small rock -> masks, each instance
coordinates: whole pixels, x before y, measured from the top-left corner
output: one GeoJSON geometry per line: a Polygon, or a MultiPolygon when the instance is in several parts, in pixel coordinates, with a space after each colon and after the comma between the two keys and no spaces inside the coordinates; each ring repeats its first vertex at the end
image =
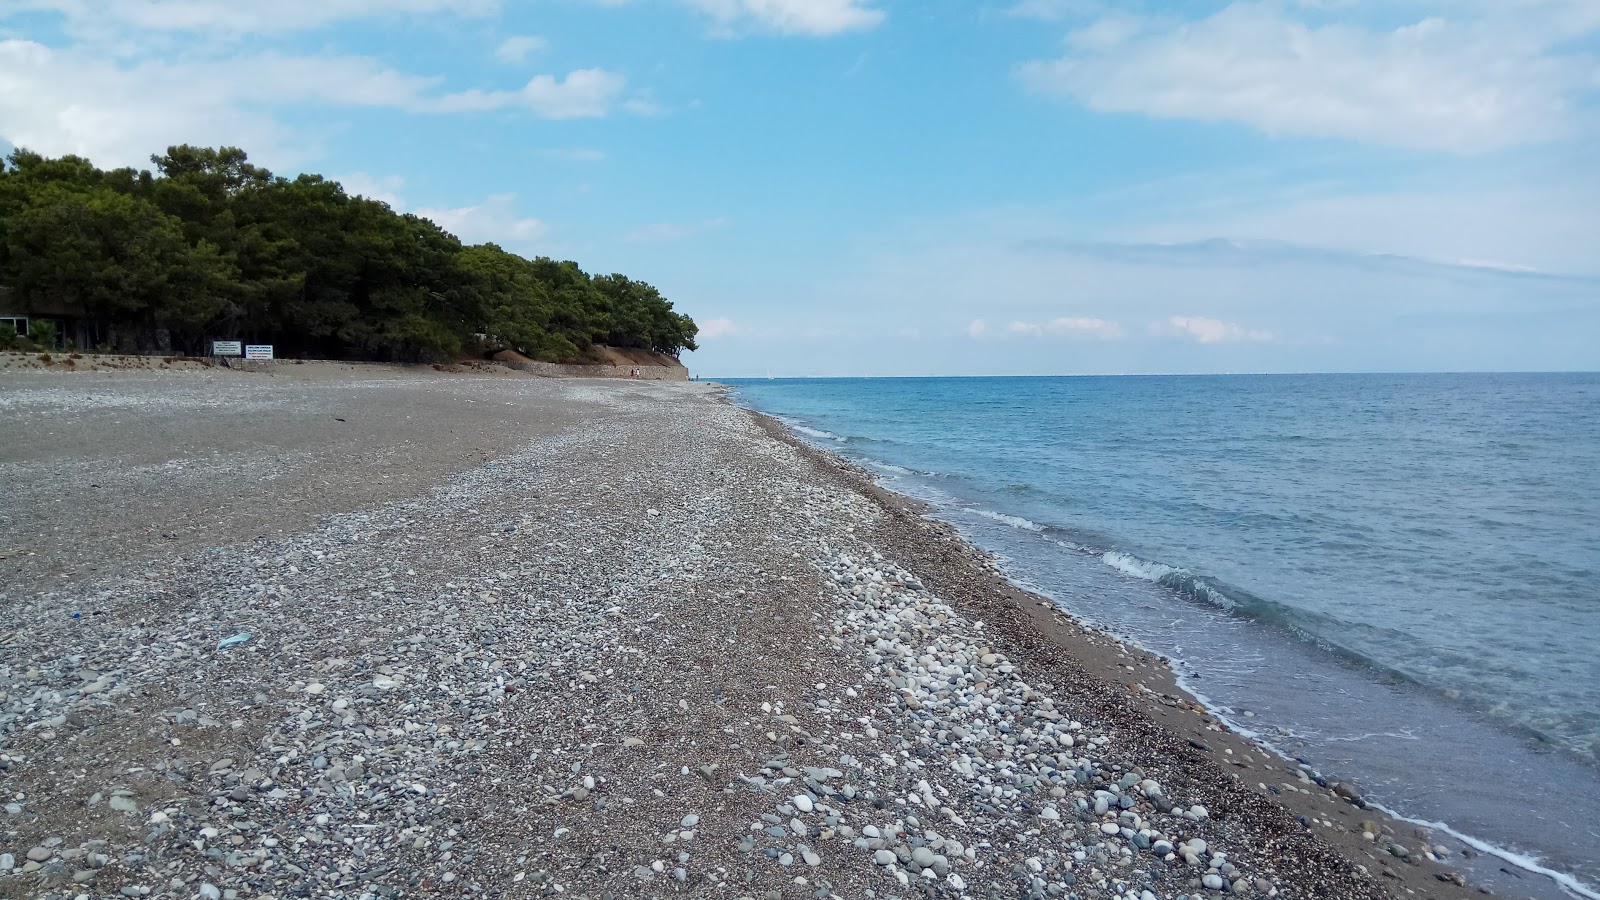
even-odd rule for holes
{"type": "Polygon", "coordinates": [[[51,849],[41,846],[37,846],[30,849],[26,855],[28,860],[36,862],[43,862],[50,859],[54,855],[51,849]]]}

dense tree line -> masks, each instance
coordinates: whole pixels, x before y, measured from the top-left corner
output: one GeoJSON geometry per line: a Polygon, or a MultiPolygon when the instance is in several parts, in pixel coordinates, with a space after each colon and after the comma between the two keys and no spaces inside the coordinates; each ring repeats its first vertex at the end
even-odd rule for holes
{"type": "Polygon", "coordinates": [[[177,146],[152,159],[156,172],[127,168],[105,171],[76,156],[49,158],[18,148],[0,166],[0,284],[11,290],[0,306],[25,312],[52,310],[90,328],[94,342],[122,351],[202,352],[211,338],[276,344],[279,355],[407,360],[435,359],[505,346],[541,360],[579,359],[594,342],[675,354],[695,347],[696,325],[649,285],[620,275],[590,276],[574,262],[524,258],[492,244],[466,245],[427,219],[394,211],[384,202],[348,195],[339,184],[313,174],[284,179],[250,163],[242,149],[177,146]]]}

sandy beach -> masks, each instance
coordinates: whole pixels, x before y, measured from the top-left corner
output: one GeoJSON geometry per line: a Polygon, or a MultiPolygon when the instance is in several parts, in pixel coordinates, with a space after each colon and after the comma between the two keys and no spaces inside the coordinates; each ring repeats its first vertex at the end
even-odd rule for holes
{"type": "Polygon", "coordinates": [[[547,379],[515,373],[312,363],[247,373],[217,370],[76,372],[0,370],[0,464],[9,488],[0,508],[0,788],[0,897],[394,898],[419,896],[726,897],[1432,897],[1476,896],[1427,834],[1365,808],[1353,793],[1228,731],[1176,687],[1164,662],[1085,627],[1004,579],[988,557],[850,464],[800,443],[779,424],[731,405],[717,384],[547,379]]]}

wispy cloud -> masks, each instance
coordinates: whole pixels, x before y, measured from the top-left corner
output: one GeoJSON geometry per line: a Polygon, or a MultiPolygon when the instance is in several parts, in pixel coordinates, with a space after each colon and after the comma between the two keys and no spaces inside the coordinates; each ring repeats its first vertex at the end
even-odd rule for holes
{"type": "Polygon", "coordinates": [[[243,145],[262,158],[293,162],[304,157],[306,143],[275,115],[315,106],[383,108],[422,113],[517,110],[546,119],[594,118],[608,115],[625,86],[622,75],[597,69],[576,70],[561,78],[539,74],[519,90],[442,92],[440,78],[403,73],[365,56],[298,56],[267,52],[221,60],[119,62],[87,49],[54,49],[31,40],[0,40],[0,139],[47,154],[78,153],[104,164],[143,164],[151,152],[175,143],[243,145]]]}
{"type": "Polygon", "coordinates": [[[543,118],[558,119],[600,118],[609,114],[624,89],[626,80],[623,75],[602,69],[582,69],[573,71],[561,78],[546,74],[534,76],[521,89],[488,91],[472,90],[444,95],[420,104],[420,108],[448,112],[511,109],[526,109],[543,118]]]}
{"type": "Polygon", "coordinates": [[[976,339],[984,337],[989,331],[987,323],[982,319],[974,319],[966,326],[966,331],[969,337],[976,339]]]}
{"type": "Polygon", "coordinates": [[[524,35],[507,37],[495,49],[495,57],[502,62],[509,64],[518,64],[524,62],[529,56],[542,51],[547,47],[547,41],[540,36],[524,35]]]}
{"type": "Polygon", "coordinates": [[[684,223],[665,222],[649,224],[633,230],[623,236],[624,242],[636,244],[646,244],[679,241],[723,228],[729,223],[723,216],[700,222],[684,223]]]}
{"type": "Polygon", "coordinates": [[[1201,344],[1214,344],[1248,342],[1269,342],[1276,339],[1272,333],[1244,328],[1234,323],[1202,317],[1173,316],[1162,322],[1151,323],[1150,330],[1152,334],[1185,337],[1201,344]]]}
{"type": "Polygon", "coordinates": [[[828,36],[875,28],[886,19],[885,13],[873,5],[872,0],[683,0],[689,5],[700,10],[712,19],[715,33],[721,36],[734,36],[751,32],[761,32],[809,36],[828,36]]]}
{"type": "Polygon", "coordinates": [[[1005,10],[1006,15],[1021,18],[1037,19],[1043,21],[1056,21],[1100,12],[1103,8],[1102,4],[1096,0],[1021,0],[1005,10]]]}
{"type": "MultiPolygon", "coordinates": [[[[1424,150],[1476,153],[1554,138],[1572,130],[1577,109],[1595,89],[1596,60],[1563,44],[1577,30],[1600,27],[1600,19],[1557,18],[1567,3],[1520,3],[1519,16],[1428,18],[1388,30],[1353,24],[1308,25],[1281,3],[1236,2],[1198,21],[1107,13],[1069,33],[1060,58],[1024,63],[1017,71],[1023,82],[1039,91],[1062,95],[1099,111],[1139,113],[1155,117],[1239,122],[1270,134],[1331,137],[1424,150]]],[[[1041,14],[1056,4],[1023,4],[1041,14]]]]}
{"type": "Polygon", "coordinates": [[[1012,321],[1007,330],[1014,334],[1035,337],[1055,336],[1068,337],[1092,337],[1104,340],[1116,340],[1125,336],[1121,326],[1116,322],[1094,317],[1058,317],[1042,322],[1012,321]]]}
{"type": "Polygon", "coordinates": [[[442,209],[420,208],[413,210],[416,215],[430,220],[468,243],[492,242],[523,250],[549,233],[551,227],[540,219],[523,216],[517,211],[517,193],[505,193],[491,196],[481,203],[463,207],[442,209]]]}
{"type": "Polygon", "coordinates": [[[355,172],[335,178],[349,195],[364,197],[382,202],[399,211],[404,211],[404,202],[400,195],[405,183],[404,178],[399,176],[373,176],[363,172],[355,172]]]}
{"type": "Polygon", "coordinates": [[[597,162],[607,159],[606,151],[590,148],[573,147],[575,148],[552,148],[540,151],[540,155],[549,158],[575,162],[597,162]]]}
{"type": "Polygon", "coordinates": [[[347,194],[384,202],[397,211],[411,213],[431,221],[468,243],[492,242],[517,250],[526,251],[550,233],[550,226],[542,220],[521,214],[518,210],[518,195],[514,193],[495,194],[479,203],[453,208],[411,207],[401,194],[406,182],[401,176],[375,176],[361,171],[337,177],[347,194]]]}
{"type": "Polygon", "coordinates": [[[9,0],[0,10],[0,21],[10,13],[43,12],[59,13],[69,34],[101,42],[125,42],[132,33],[200,33],[219,38],[236,38],[252,35],[277,35],[311,30],[358,19],[385,18],[402,19],[441,14],[471,17],[487,16],[500,10],[500,0],[277,0],[271,3],[241,2],[237,0],[9,0]]]}
{"type": "Polygon", "coordinates": [[[737,334],[742,330],[732,319],[725,317],[714,317],[699,322],[699,328],[698,337],[707,340],[716,340],[737,334]]]}

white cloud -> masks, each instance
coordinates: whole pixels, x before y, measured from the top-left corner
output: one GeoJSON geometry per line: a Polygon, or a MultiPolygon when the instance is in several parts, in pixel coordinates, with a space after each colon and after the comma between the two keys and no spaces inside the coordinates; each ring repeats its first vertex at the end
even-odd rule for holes
{"type": "Polygon", "coordinates": [[[966,331],[969,336],[975,339],[983,337],[988,331],[988,327],[985,321],[981,319],[975,319],[968,324],[966,331]]]}
{"type": "Polygon", "coordinates": [[[390,176],[376,177],[363,172],[355,172],[335,178],[342,186],[348,195],[364,197],[385,203],[395,210],[404,210],[404,203],[399,193],[403,189],[405,182],[401,176],[390,176]]]}
{"type": "Polygon", "coordinates": [[[492,195],[479,204],[453,208],[411,207],[400,193],[406,184],[401,176],[376,176],[363,172],[354,172],[334,179],[341,183],[347,194],[382,201],[398,212],[408,212],[431,221],[468,243],[493,242],[509,249],[526,250],[549,234],[550,226],[542,220],[521,215],[517,210],[518,195],[514,193],[492,195]]]}
{"type": "Polygon", "coordinates": [[[1387,31],[1349,24],[1310,25],[1292,18],[1281,3],[1237,2],[1202,20],[1184,21],[1109,14],[1069,33],[1063,57],[1020,65],[1018,76],[1035,90],[1067,96],[1095,110],[1139,113],[1155,117],[1240,122],[1271,134],[1335,137],[1410,148],[1475,153],[1552,138],[1568,132],[1596,69],[1594,60],[1560,48],[1560,42],[1600,22],[1570,13],[1566,3],[1533,1],[1523,4],[1522,15],[1468,19],[1429,18],[1387,31]]]}
{"type": "Polygon", "coordinates": [[[546,74],[535,76],[522,89],[510,91],[488,91],[472,90],[446,95],[434,101],[431,106],[441,111],[482,110],[526,108],[543,118],[555,119],[597,118],[606,116],[625,87],[625,76],[602,69],[573,70],[562,80],[546,74]]]}
{"type": "Polygon", "coordinates": [[[741,329],[731,319],[724,317],[715,317],[696,323],[700,326],[697,336],[702,339],[714,340],[739,333],[741,329]]]}
{"type": "Polygon", "coordinates": [[[1095,0],[1021,0],[1005,11],[1006,15],[1015,17],[1035,19],[1043,21],[1056,21],[1075,16],[1085,15],[1099,11],[1101,5],[1095,0]]]}
{"type": "Polygon", "coordinates": [[[547,48],[547,42],[544,38],[537,36],[520,35],[508,37],[499,44],[494,51],[497,59],[508,64],[518,64],[523,62],[531,55],[547,48]]]}
{"type": "Polygon", "coordinates": [[[1493,184],[1488,177],[1471,178],[1476,169],[1423,189],[1389,192],[1353,191],[1331,196],[1294,197],[1278,205],[1254,204],[1239,210],[1194,214],[1135,231],[1135,239],[1157,242],[1189,242],[1220,234],[1368,254],[1391,254],[1443,262],[1465,260],[1494,261],[1498,268],[1516,268],[1574,274],[1600,274],[1600,262],[1593,250],[1600,242],[1600,173],[1550,164],[1548,175],[1557,184],[1493,184]]]}
{"type": "Polygon", "coordinates": [[[682,240],[724,227],[729,223],[726,218],[718,217],[706,221],[694,223],[656,223],[640,227],[624,235],[623,240],[628,243],[642,244],[668,242],[682,240]]]}
{"type": "Polygon", "coordinates": [[[309,141],[275,119],[275,112],[312,106],[391,108],[419,113],[511,108],[526,110],[544,118],[561,119],[604,116],[623,87],[623,76],[601,70],[578,70],[559,80],[549,75],[537,76],[519,91],[439,93],[440,79],[403,73],[362,56],[289,56],[270,52],[228,59],[170,62],[152,59],[127,65],[86,49],[52,49],[30,40],[0,40],[0,139],[50,155],[76,153],[104,165],[144,165],[149,155],[175,143],[244,146],[268,164],[292,163],[306,158],[309,141]]]}
{"type": "Polygon", "coordinates": [[[491,196],[480,204],[450,209],[419,208],[412,211],[418,216],[431,220],[467,243],[493,242],[512,249],[524,249],[549,233],[549,226],[539,219],[520,216],[516,209],[517,194],[505,193],[491,196]]]}
{"type": "Polygon", "coordinates": [[[644,91],[622,102],[622,107],[629,112],[644,117],[657,117],[665,115],[668,111],[666,107],[657,102],[648,91],[644,91]]]}
{"type": "Polygon", "coordinates": [[[1008,326],[1008,330],[1014,334],[1034,337],[1061,336],[1094,337],[1104,340],[1114,340],[1125,336],[1121,326],[1116,322],[1094,317],[1057,317],[1041,323],[1014,321],[1008,326]]]}
{"type": "Polygon", "coordinates": [[[825,36],[874,28],[885,20],[885,13],[871,5],[872,0],[683,0],[688,4],[711,16],[717,34],[728,36],[752,31],[794,35],[825,36]]]}
{"type": "Polygon", "coordinates": [[[10,13],[37,11],[60,13],[70,33],[103,36],[125,35],[129,30],[160,32],[204,32],[223,35],[276,34],[319,28],[342,21],[375,17],[401,18],[440,13],[482,17],[499,10],[499,0],[276,0],[270,3],[244,2],[240,0],[8,0],[7,9],[0,12],[0,20],[10,13]]]}
{"type": "Polygon", "coordinates": [[[1186,337],[1202,344],[1212,344],[1246,342],[1269,342],[1275,340],[1275,336],[1269,332],[1245,329],[1236,324],[1211,318],[1174,316],[1162,322],[1152,323],[1150,330],[1153,334],[1186,337]]]}

